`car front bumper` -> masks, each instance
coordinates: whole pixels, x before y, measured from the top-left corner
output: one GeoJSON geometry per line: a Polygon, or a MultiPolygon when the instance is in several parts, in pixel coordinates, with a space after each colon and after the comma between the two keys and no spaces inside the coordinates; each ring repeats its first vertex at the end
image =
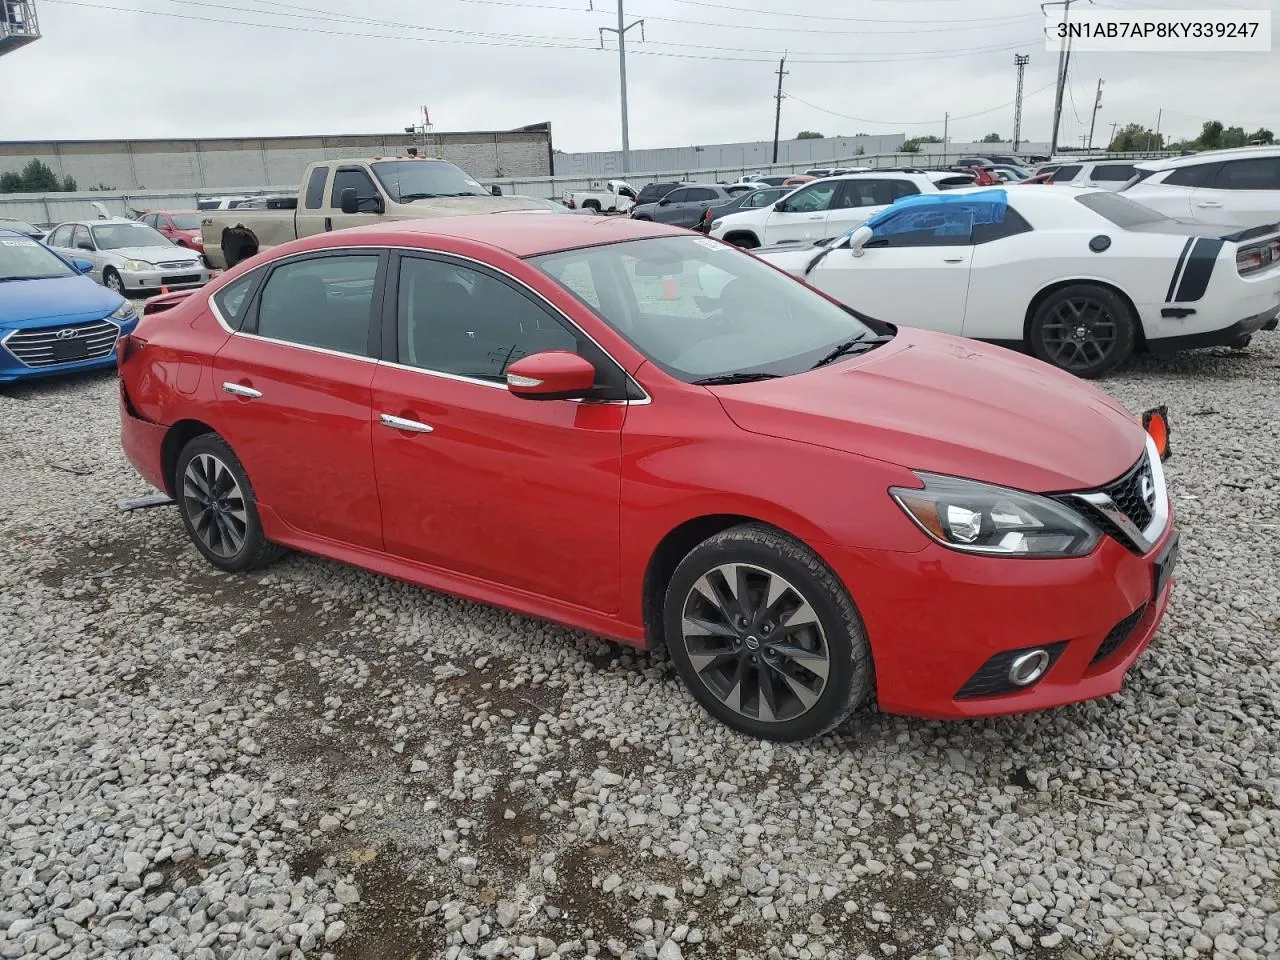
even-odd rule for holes
{"type": "Polygon", "coordinates": [[[116,348],[120,335],[131,333],[139,321],[136,315],[126,321],[118,321],[105,317],[97,319],[88,318],[64,319],[57,323],[11,329],[0,328],[0,384],[91,371],[114,366],[116,362],[116,348]],[[60,359],[53,355],[54,343],[69,344],[76,340],[85,341],[78,350],[67,353],[68,359],[60,359]],[[69,329],[82,331],[80,335],[58,340],[57,332],[69,329]],[[117,328],[113,335],[104,332],[109,326],[117,328]],[[85,355],[80,358],[73,355],[82,351],[85,355]]]}
{"type": "Polygon", "coordinates": [[[159,291],[163,288],[173,290],[197,288],[206,284],[212,279],[212,273],[201,259],[192,268],[159,268],[143,271],[119,270],[122,281],[129,291],[159,291]]]}
{"type": "Polygon", "coordinates": [[[931,544],[919,553],[884,553],[871,559],[857,552],[834,547],[826,558],[850,589],[865,624],[874,659],[879,707],[886,712],[940,719],[971,718],[1038,711],[1119,692],[1130,668],[1152,639],[1166,611],[1172,587],[1172,577],[1155,593],[1154,563],[1176,535],[1172,514],[1164,532],[1148,554],[1138,556],[1107,535],[1087,558],[1038,560],[972,556],[931,544]],[[1015,652],[1051,647],[1054,659],[1040,680],[1022,689],[998,683],[1008,691],[983,694],[983,667],[1015,652]]]}

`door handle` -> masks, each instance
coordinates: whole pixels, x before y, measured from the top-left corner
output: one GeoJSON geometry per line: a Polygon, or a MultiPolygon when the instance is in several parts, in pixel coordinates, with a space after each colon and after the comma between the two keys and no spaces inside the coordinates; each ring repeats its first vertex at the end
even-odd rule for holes
{"type": "Polygon", "coordinates": [[[1223,205],[1219,202],[1213,201],[1202,201],[1197,203],[1197,206],[1203,208],[1219,208],[1223,205]]]}
{"type": "Polygon", "coordinates": [[[236,396],[248,399],[254,399],[262,397],[262,393],[256,389],[232,382],[224,382],[222,386],[223,390],[228,393],[236,396]]]}
{"type": "Polygon", "coordinates": [[[821,220],[825,219],[825,215],[819,214],[817,215],[812,215],[807,218],[810,220],[821,220]]]}
{"type": "Polygon", "coordinates": [[[963,263],[963,258],[944,258],[944,263],[963,263]]]}
{"type": "Polygon", "coordinates": [[[384,413],[379,418],[381,424],[394,429],[417,433],[433,433],[433,427],[424,423],[384,413]]]}

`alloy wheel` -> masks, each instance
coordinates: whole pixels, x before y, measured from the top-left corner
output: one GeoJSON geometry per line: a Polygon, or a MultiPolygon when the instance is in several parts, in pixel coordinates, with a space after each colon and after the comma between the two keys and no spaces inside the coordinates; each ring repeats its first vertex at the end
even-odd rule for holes
{"type": "Polygon", "coordinates": [[[682,609],[682,631],[685,650],[699,680],[725,706],[748,719],[772,723],[795,720],[813,708],[825,689],[831,664],[829,644],[814,608],[797,588],[774,572],[751,564],[733,563],[717,566],[698,579],[687,594],[682,609]]]}
{"type": "Polygon", "coordinates": [[[1076,372],[1102,365],[1115,347],[1119,336],[1116,322],[1103,303],[1088,297],[1073,297],[1064,300],[1057,305],[1042,327],[1042,343],[1051,363],[1067,371],[1076,372]]]}
{"type": "Polygon", "coordinates": [[[244,545],[248,529],[248,517],[242,491],[233,473],[221,460],[209,454],[199,453],[190,460],[184,472],[183,481],[184,504],[194,530],[207,549],[218,557],[229,559],[238,555],[244,545]]]}
{"type": "Polygon", "coordinates": [[[117,293],[123,295],[124,291],[123,283],[120,277],[114,273],[110,273],[106,275],[105,282],[106,287],[117,293]]]}

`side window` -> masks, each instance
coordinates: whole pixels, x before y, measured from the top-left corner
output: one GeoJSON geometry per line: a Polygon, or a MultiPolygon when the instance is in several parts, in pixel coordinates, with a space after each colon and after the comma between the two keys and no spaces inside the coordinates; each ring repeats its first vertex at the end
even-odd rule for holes
{"type": "Polygon", "coordinates": [[[238,279],[219,290],[212,299],[226,323],[233,329],[239,330],[243,322],[248,304],[248,297],[260,275],[255,272],[238,279]]]}
{"type": "Polygon", "coordinates": [[[1161,182],[1167,185],[1190,187],[1201,187],[1212,181],[1212,175],[1217,172],[1221,165],[1216,164],[1197,164],[1177,168],[1170,173],[1161,182]]]}
{"type": "Polygon", "coordinates": [[[1280,157],[1259,157],[1224,162],[1213,182],[1213,186],[1218,189],[1235,190],[1280,190],[1280,157]]]}
{"type": "Polygon", "coordinates": [[[687,189],[676,189],[661,199],[667,200],[671,203],[688,202],[691,191],[687,189]]]}
{"type": "Polygon", "coordinates": [[[355,188],[357,192],[357,197],[362,200],[379,196],[369,174],[361,168],[341,169],[335,174],[331,193],[330,204],[332,208],[340,208],[340,198],[343,190],[349,188],[355,188]]]}
{"type": "Polygon", "coordinates": [[[1032,227],[1018,212],[1011,207],[1006,207],[1003,221],[996,223],[974,223],[971,234],[971,242],[976,245],[1031,231],[1032,227]]]}
{"type": "Polygon", "coordinates": [[[1094,166],[1091,179],[1097,182],[1126,182],[1135,174],[1135,167],[1131,164],[1107,164],[1094,166]]]}
{"type": "Polygon", "coordinates": [[[1058,167],[1051,177],[1052,181],[1056,183],[1064,183],[1072,181],[1078,174],[1082,168],[1078,163],[1073,165],[1065,165],[1058,167]]]}
{"type": "Polygon", "coordinates": [[[91,250],[95,249],[89,232],[88,228],[83,225],[75,225],[72,236],[71,247],[75,249],[80,249],[91,250]]]}
{"type": "Polygon", "coordinates": [[[888,218],[874,227],[874,236],[867,246],[884,247],[946,246],[969,245],[976,219],[981,219],[985,209],[979,211],[973,206],[960,203],[941,203],[907,209],[888,218]]]}
{"type": "Polygon", "coordinates": [[[69,247],[72,230],[71,226],[59,226],[51,235],[48,241],[48,245],[63,248],[69,247]]]}
{"type": "Polygon", "coordinates": [[[839,206],[846,208],[852,208],[872,206],[888,206],[895,198],[894,188],[897,181],[878,179],[859,179],[844,181],[844,187],[839,206]]]}
{"type": "Polygon", "coordinates": [[[259,299],[256,333],[267,338],[367,357],[374,285],[380,259],[376,254],[319,257],[286,263],[276,268],[267,280],[259,299]]]}
{"type": "Polygon", "coordinates": [[[693,188],[688,191],[689,195],[688,199],[692,202],[707,202],[715,200],[719,198],[714,190],[706,188],[693,188]]]}
{"type": "Polygon", "coordinates": [[[324,187],[327,180],[329,169],[326,165],[313,169],[308,182],[305,198],[305,209],[320,209],[323,204],[324,187]]]}
{"type": "Polygon", "coordinates": [[[920,194],[919,188],[913,182],[905,180],[892,181],[891,192],[893,200],[908,196],[920,194]]]}
{"type": "Polygon", "coordinates": [[[840,185],[840,182],[824,182],[802,189],[789,199],[786,204],[786,213],[808,213],[824,211],[829,209],[840,185]]]}

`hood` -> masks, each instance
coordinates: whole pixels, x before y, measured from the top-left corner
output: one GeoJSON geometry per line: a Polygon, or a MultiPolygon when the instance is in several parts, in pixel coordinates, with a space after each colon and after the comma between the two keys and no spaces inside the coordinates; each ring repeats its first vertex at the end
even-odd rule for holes
{"type": "Polygon", "coordinates": [[[762,382],[712,388],[732,420],[745,431],[824,446],[914,469],[974,479],[1035,492],[1054,492],[1098,487],[1122,475],[1142,454],[1146,435],[1134,416],[1103,392],[1047,364],[1004,349],[931,332],[901,328],[893,341],[861,357],[800,375],[762,382]]]}
{"type": "Polygon", "coordinates": [[[50,279],[0,282],[0,325],[13,327],[30,324],[40,320],[90,317],[95,319],[108,315],[120,306],[123,298],[88,278],[80,275],[50,279]]]}
{"type": "Polygon", "coordinates": [[[516,196],[507,196],[477,195],[479,196],[426,198],[395,205],[403,209],[423,212],[424,216],[440,216],[493,213],[508,211],[533,210],[540,209],[540,205],[536,201],[516,196]]]}
{"type": "Polygon", "coordinates": [[[146,246],[114,249],[99,252],[105,255],[117,257],[123,260],[141,260],[152,264],[190,261],[198,262],[192,252],[172,244],[162,246],[146,246]]]}

